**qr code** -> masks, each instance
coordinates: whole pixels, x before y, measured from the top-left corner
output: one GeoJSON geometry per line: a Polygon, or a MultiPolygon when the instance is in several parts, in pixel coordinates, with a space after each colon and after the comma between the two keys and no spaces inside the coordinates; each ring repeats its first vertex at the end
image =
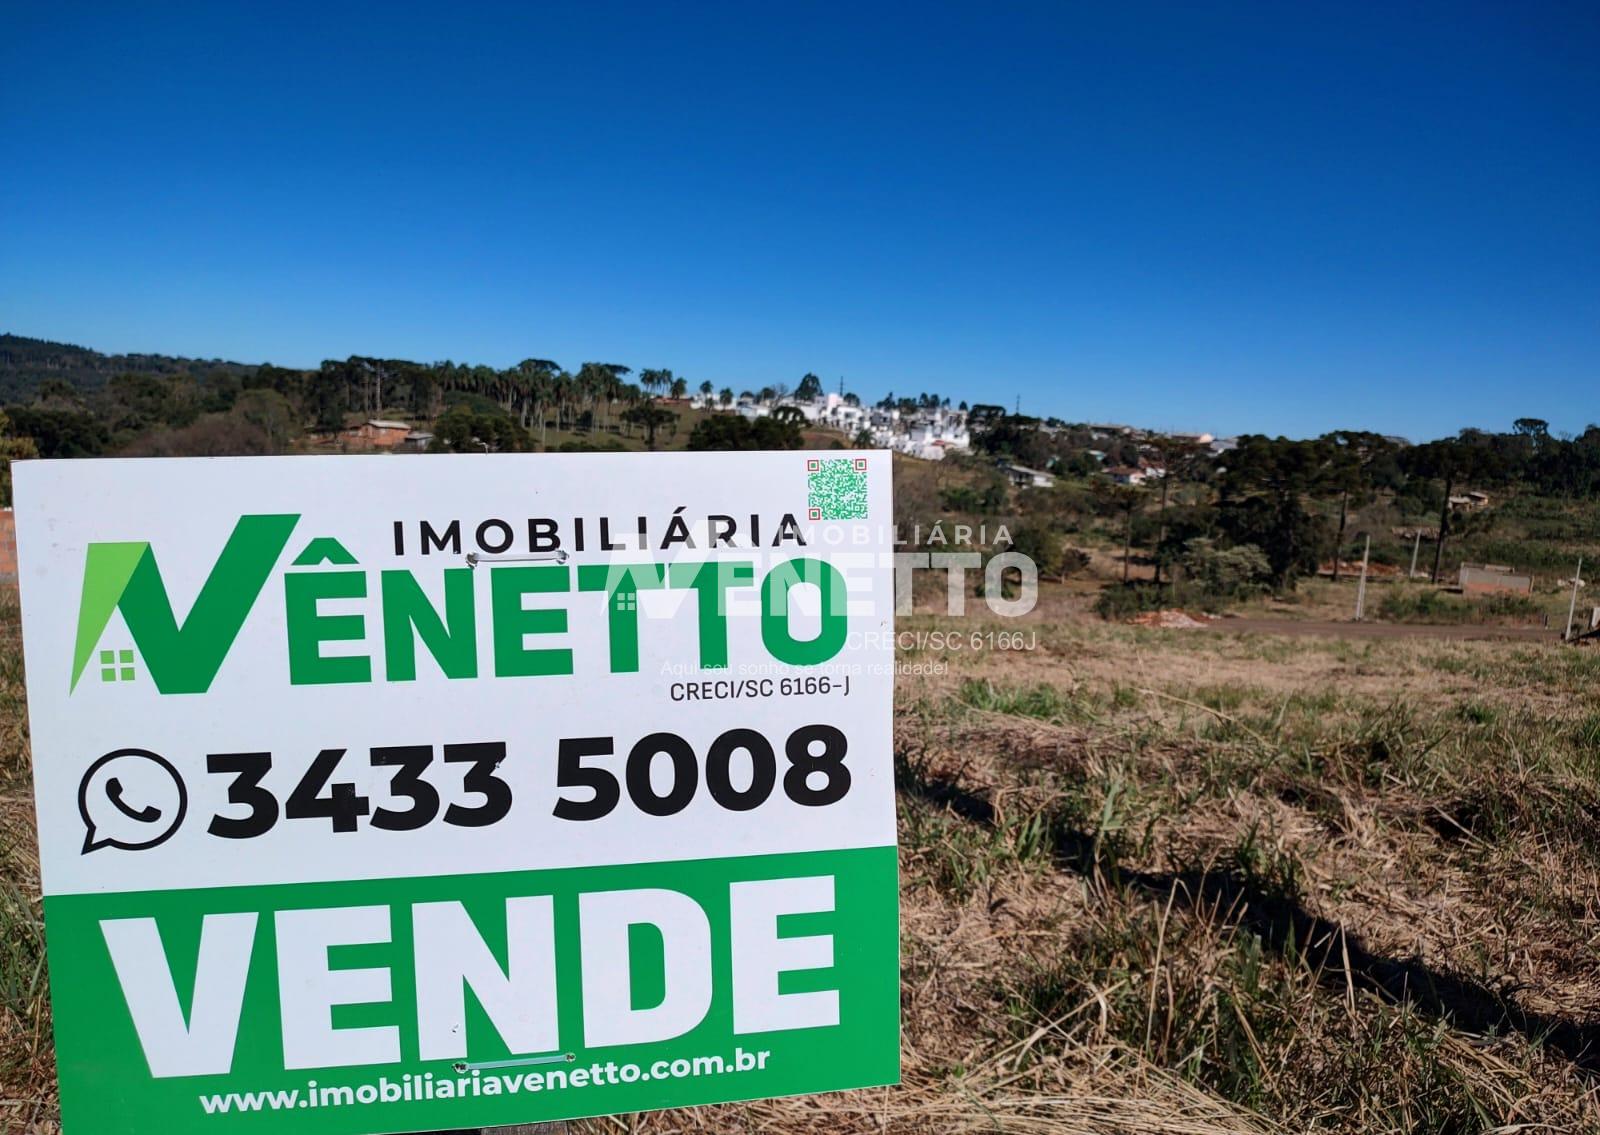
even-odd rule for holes
{"type": "Polygon", "coordinates": [[[868,514],[867,480],[867,460],[863,458],[840,458],[836,459],[808,459],[808,519],[813,520],[849,520],[866,519],[868,514]]]}

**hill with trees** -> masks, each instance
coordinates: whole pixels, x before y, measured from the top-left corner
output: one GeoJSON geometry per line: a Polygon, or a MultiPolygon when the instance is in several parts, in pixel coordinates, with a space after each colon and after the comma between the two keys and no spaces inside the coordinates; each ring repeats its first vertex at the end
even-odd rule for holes
{"type": "MultiPolygon", "coordinates": [[[[1177,601],[1181,584],[1215,602],[1255,589],[1283,593],[1329,566],[1335,582],[1369,537],[1379,564],[1400,564],[1427,545],[1420,567],[1439,582],[1452,552],[1548,573],[1568,569],[1571,550],[1599,544],[1600,425],[1572,437],[1557,436],[1538,418],[1521,418],[1503,433],[1474,429],[1418,445],[1355,428],[1306,439],[1245,436],[1218,448],[1197,439],[1024,416],[997,405],[964,403],[975,451],[946,461],[936,507],[919,516],[910,504],[901,519],[1013,516],[1016,534],[1048,573],[1082,559],[1072,539],[1094,531],[1120,556],[1122,592],[1107,603],[1138,608],[1177,601]],[[1052,488],[1016,487],[1000,471],[1008,462],[1050,472],[1052,488]]],[[[701,381],[698,408],[686,401],[691,382],[670,370],[588,360],[572,367],[534,356],[506,368],[353,355],[308,369],[159,355],[109,355],[68,344],[0,334],[0,463],[15,457],[160,456],[338,452],[341,438],[367,420],[403,417],[433,453],[649,448],[754,449],[842,446],[849,440],[811,427],[793,405],[751,419],[731,412],[735,392],[701,381]]],[[[926,392],[880,400],[879,409],[906,415],[950,405],[950,398],[926,392]]],[[[816,397],[822,382],[808,373],[794,391],[816,397]]],[[[768,386],[760,398],[788,393],[768,386]]]]}
{"type": "MultiPolygon", "coordinates": [[[[347,429],[367,420],[400,415],[427,437],[430,452],[458,452],[654,448],[662,444],[708,448],[797,448],[806,442],[805,422],[782,416],[753,425],[736,418],[687,411],[688,380],[664,368],[635,369],[619,363],[584,362],[570,369],[548,359],[528,358],[509,368],[352,355],[309,370],[162,355],[106,355],[80,346],[0,334],[0,404],[7,412],[2,440],[44,457],[245,455],[323,451],[347,429]]],[[[722,406],[733,402],[732,389],[722,390],[722,406]]]]}
{"type": "Polygon", "coordinates": [[[57,383],[83,395],[101,390],[114,376],[125,373],[139,373],[157,376],[231,374],[240,377],[256,368],[219,359],[205,360],[152,354],[108,355],[83,347],[5,333],[0,335],[0,404],[28,401],[46,384],[57,383]]]}

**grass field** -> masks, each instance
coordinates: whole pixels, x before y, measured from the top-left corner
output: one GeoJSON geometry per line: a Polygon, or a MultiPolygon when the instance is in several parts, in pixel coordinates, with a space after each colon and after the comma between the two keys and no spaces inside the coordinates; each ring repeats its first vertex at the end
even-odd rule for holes
{"type": "MultiPolygon", "coordinates": [[[[1600,1130],[1600,650],[1538,643],[1288,638],[1142,629],[1105,624],[1044,604],[1045,617],[1022,621],[1033,649],[904,656],[906,663],[948,663],[946,673],[905,675],[897,690],[905,1082],[903,1087],[576,1124],[581,1131],[1439,1132],[1600,1130]]],[[[4,598],[0,616],[0,1129],[52,1129],[53,1070],[44,985],[15,600],[4,598]]],[[[956,621],[913,615],[904,629],[955,629],[956,621]]],[[[959,630],[1020,629],[963,619],[959,630]]]]}

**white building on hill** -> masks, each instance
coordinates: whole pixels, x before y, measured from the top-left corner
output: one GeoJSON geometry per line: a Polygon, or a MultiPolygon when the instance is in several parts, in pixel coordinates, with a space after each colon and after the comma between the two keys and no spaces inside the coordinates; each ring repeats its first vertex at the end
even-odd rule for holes
{"type": "Polygon", "coordinates": [[[972,446],[966,411],[941,406],[917,409],[903,413],[900,409],[865,406],[834,392],[807,401],[790,396],[765,400],[754,396],[741,397],[731,406],[723,406],[715,396],[691,400],[705,410],[732,412],[751,420],[769,416],[781,406],[793,406],[808,423],[834,429],[852,439],[867,431],[874,445],[924,459],[939,460],[951,452],[966,451],[972,446]]]}

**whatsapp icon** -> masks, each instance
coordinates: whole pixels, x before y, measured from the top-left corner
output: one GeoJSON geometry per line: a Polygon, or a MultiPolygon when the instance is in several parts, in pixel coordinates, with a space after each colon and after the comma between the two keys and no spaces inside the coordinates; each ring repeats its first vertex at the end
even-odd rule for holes
{"type": "Polygon", "coordinates": [[[187,791],[175,767],[163,757],[143,749],[125,748],[103,755],[90,766],[79,783],[78,806],[87,831],[82,850],[84,854],[106,847],[140,851],[163,843],[175,833],[183,821],[187,806],[187,791]]]}

